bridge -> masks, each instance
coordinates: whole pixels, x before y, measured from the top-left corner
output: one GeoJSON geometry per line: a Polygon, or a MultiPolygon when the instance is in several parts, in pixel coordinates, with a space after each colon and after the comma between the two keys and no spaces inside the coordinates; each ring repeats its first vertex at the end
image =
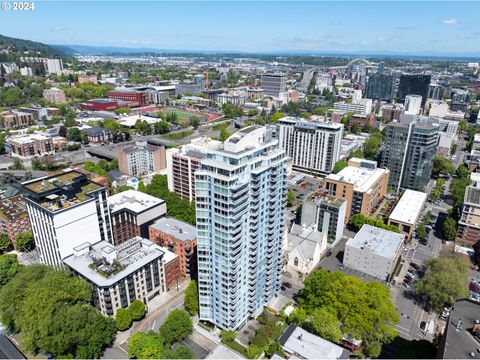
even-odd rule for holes
{"type": "Polygon", "coordinates": [[[328,69],[348,69],[351,65],[358,64],[356,63],[363,65],[367,68],[378,68],[378,63],[374,63],[363,58],[357,58],[348,62],[346,65],[342,66],[331,67],[328,69]]]}

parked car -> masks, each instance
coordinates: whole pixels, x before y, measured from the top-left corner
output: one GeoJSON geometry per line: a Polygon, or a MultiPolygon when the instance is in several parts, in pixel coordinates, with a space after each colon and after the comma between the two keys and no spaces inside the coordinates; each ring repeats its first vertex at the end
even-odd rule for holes
{"type": "Polygon", "coordinates": [[[292,288],[292,284],[288,282],[283,282],[282,285],[283,286],[287,288],[292,288]]]}
{"type": "Polygon", "coordinates": [[[415,276],[412,272],[408,271],[407,270],[406,276],[410,277],[414,279],[415,279],[415,276]]]}
{"type": "Polygon", "coordinates": [[[407,283],[403,282],[402,284],[406,289],[410,289],[412,287],[407,283]]]}
{"type": "Polygon", "coordinates": [[[409,265],[416,270],[419,270],[421,267],[417,264],[413,262],[412,261],[409,265]]]}

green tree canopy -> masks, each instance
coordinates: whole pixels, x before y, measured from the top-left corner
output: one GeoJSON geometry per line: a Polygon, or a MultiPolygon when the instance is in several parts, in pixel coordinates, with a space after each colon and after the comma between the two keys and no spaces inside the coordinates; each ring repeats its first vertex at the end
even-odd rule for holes
{"type": "Polygon", "coordinates": [[[375,219],[358,213],[359,214],[355,214],[350,218],[349,225],[353,227],[355,231],[357,231],[361,229],[364,224],[366,224],[374,226],[383,229],[399,233],[400,231],[398,227],[394,225],[386,225],[383,221],[379,219],[375,219]]]}
{"type": "Polygon", "coordinates": [[[371,160],[375,160],[379,149],[383,145],[381,133],[375,133],[370,137],[366,140],[364,148],[364,154],[365,158],[371,160]]]}
{"type": "Polygon", "coordinates": [[[440,156],[436,156],[433,161],[432,174],[433,176],[448,175],[453,175],[455,172],[455,168],[452,162],[448,159],[444,157],[440,156]]]}
{"type": "Polygon", "coordinates": [[[334,167],[332,171],[332,173],[336,174],[348,166],[348,162],[345,160],[340,160],[336,162],[334,167]]]}
{"type": "Polygon", "coordinates": [[[17,235],[15,239],[15,246],[16,250],[23,250],[27,249],[28,250],[34,247],[34,240],[32,232],[28,231],[29,232],[23,232],[17,235]]]}
{"type": "Polygon", "coordinates": [[[278,123],[278,121],[282,118],[286,116],[286,114],[285,113],[280,111],[281,112],[277,112],[270,116],[269,121],[270,124],[274,124],[278,123]]]}
{"type": "Polygon", "coordinates": [[[163,120],[161,121],[159,121],[154,124],[154,130],[156,134],[164,134],[168,133],[170,129],[170,125],[167,121],[163,120]]]}
{"type": "Polygon", "coordinates": [[[199,127],[200,123],[200,119],[196,116],[192,116],[190,119],[190,126],[191,126],[195,129],[197,129],[199,127]]]}
{"type": "Polygon", "coordinates": [[[4,252],[9,250],[12,246],[12,243],[10,239],[7,234],[3,233],[1,233],[0,236],[0,252],[4,252]]]}
{"type": "Polygon", "coordinates": [[[10,254],[0,255],[0,288],[9,282],[17,273],[21,267],[17,260],[16,255],[10,254]]]}
{"type": "Polygon", "coordinates": [[[169,314],[165,323],[161,326],[160,331],[160,335],[164,340],[166,344],[172,344],[177,341],[181,340],[185,338],[191,333],[193,329],[193,325],[189,315],[187,312],[181,309],[176,309],[169,314]]]}
{"type": "MultiPolygon", "coordinates": [[[[399,321],[399,317],[391,300],[388,288],[384,285],[375,281],[367,283],[356,277],[346,276],[339,272],[328,272],[324,269],[320,269],[311,274],[304,282],[305,286],[298,301],[307,314],[312,314],[319,309],[324,309],[329,313],[334,314],[340,323],[340,330],[342,334],[349,334],[355,338],[360,339],[366,344],[379,343],[383,344],[391,342],[397,334],[394,327],[399,321]]],[[[335,318],[331,317],[329,331],[330,335],[339,335],[334,331],[335,318]]],[[[316,315],[318,320],[327,315],[323,312],[316,315]]]]}
{"type": "Polygon", "coordinates": [[[162,357],[162,353],[166,350],[162,339],[159,334],[152,331],[149,332],[143,333],[142,332],[136,333],[129,339],[128,344],[128,354],[129,358],[144,359],[158,359],[162,357]]]}
{"type": "Polygon", "coordinates": [[[442,232],[445,239],[451,241],[455,240],[457,232],[457,224],[455,220],[455,219],[450,216],[447,216],[443,224],[442,228],[442,232]]]}
{"type": "Polygon", "coordinates": [[[146,312],[146,307],[144,303],[140,300],[136,299],[129,305],[128,310],[130,313],[133,321],[137,321],[143,318],[146,312]]]}
{"type": "Polygon", "coordinates": [[[314,333],[323,338],[332,342],[337,343],[341,341],[342,337],[342,333],[340,329],[340,322],[337,317],[335,313],[326,308],[317,308],[311,314],[309,323],[309,327],[314,333]]]}
{"type": "Polygon", "coordinates": [[[187,310],[192,316],[198,314],[199,308],[198,290],[197,283],[195,280],[191,280],[186,289],[185,290],[185,295],[184,299],[185,307],[187,310]]]}
{"type": "Polygon", "coordinates": [[[115,330],[112,319],[103,317],[96,309],[89,305],[92,300],[91,288],[85,281],[72,277],[69,272],[41,265],[31,265],[20,269],[17,273],[0,291],[0,320],[9,330],[22,333],[22,342],[25,348],[33,353],[42,352],[49,352],[55,357],[99,358],[104,348],[111,343],[115,335],[115,330]]]}
{"type": "Polygon", "coordinates": [[[68,130],[67,135],[68,139],[72,141],[80,142],[82,140],[82,136],[81,131],[77,128],[72,128],[68,130]]]}
{"type": "Polygon", "coordinates": [[[132,322],[132,316],[130,312],[126,309],[125,308],[121,308],[117,310],[115,317],[115,324],[117,329],[121,331],[127,330],[131,326],[132,322]]]}
{"type": "Polygon", "coordinates": [[[464,297],[468,295],[466,284],[469,274],[469,262],[464,257],[451,255],[449,256],[443,256],[430,260],[427,265],[425,276],[416,283],[415,288],[416,293],[427,296],[427,303],[429,307],[438,310],[447,305],[451,305],[456,299],[464,297]]]}

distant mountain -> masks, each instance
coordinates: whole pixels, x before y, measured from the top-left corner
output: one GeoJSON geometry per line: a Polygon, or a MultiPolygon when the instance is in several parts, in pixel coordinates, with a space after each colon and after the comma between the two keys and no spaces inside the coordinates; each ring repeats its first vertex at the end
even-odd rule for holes
{"type": "Polygon", "coordinates": [[[41,52],[43,56],[54,57],[65,57],[67,54],[60,49],[38,42],[27,40],[9,37],[0,34],[0,45],[7,45],[15,47],[16,51],[20,53],[24,51],[37,51],[41,52]]]}
{"type": "MultiPolygon", "coordinates": [[[[177,53],[194,53],[195,51],[172,50],[149,48],[130,48],[126,47],[106,46],[75,45],[51,45],[54,47],[66,53],[73,55],[117,55],[121,54],[125,55],[142,54],[161,54],[170,53],[168,54],[177,53]]],[[[204,53],[202,50],[197,53],[204,53]]]]}

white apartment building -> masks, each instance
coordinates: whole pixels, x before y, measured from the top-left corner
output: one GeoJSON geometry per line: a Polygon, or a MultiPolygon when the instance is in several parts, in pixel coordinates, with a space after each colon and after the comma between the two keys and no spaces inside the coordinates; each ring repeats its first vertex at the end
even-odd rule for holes
{"type": "Polygon", "coordinates": [[[432,101],[428,103],[429,105],[429,116],[433,117],[444,118],[448,111],[449,111],[449,107],[447,103],[443,101],[439,101],[435,102],[432,101]]]}
{"type": "Polygon", "coordinates": [[[373,100],[371,99],[367,99],[363,98],[365,99],[360,99],[359,102],[355,103],[348,103],[343,101],[337,102],[334,103],[334,109],[343,111],[356,113],[361,114],[370,114],[372,110],[373,100]]]}
{"type": "Polygon", "coordinates": [[[195,172],[196,186],[197,243],[200,319],[211,322],[222,329],[234,330],[246,322],[249,317],[254,317],[261,313],[264,307],[276,294],[280,288],[282,265],[281,255],[284,233],[287,159],[284,151],[278,147],[278,140],[274,139],[266,128],[261,126],[251,126],[240,130],[225,141],[220,149],[207,151],[207,158],[202,159],[201,168],[195,172]]]}
{"type": "Polygon", "coordinates": [[[135,237],[120,245],[114,246],[107,242],[103,241],[93,244],[86,242],[75,247],[72,254],[62,261],[72,270],[74,275],[87,281],[92,287],[94,305],[98,308],[103,315],[110,316],[115,315],[118,309],[128,307],[130,303],[137,299],[147,303],[155,297],[166,292],[166,268],[172,261],[178,261],[178,256],[164,248],[160,247],[151,241],[140,237],[135,237]]]}
{"type": "Polygon", "coordinates": [[[218,149],[222,143],[219,141],[203,137],[192,140],[189,144],[176,148],[171,148],[166,151],[167,177],[169,191],[174,192],[191,202],[195,200],[195,178],[194,173],[200,166],[201,160],[205,157],[209,149],[218,149]]]}
{"type": "Polygon", "coordinates": [[[61,74],[63,70],[63,64],[61,59],[46,59],[45,63],[46,69],[49,74],[61,74]]]}
{"type": "Polygon", "coordinates": [[[350,268],[372,276],[380,280],[386,280],[393,272],[396,266],[401,253],[404,240],[404,235],[365,224],[355,236],[354,238],[348,240],[345,246],[345,251],[343,263],[345,266],[350,268]]]}
{"type": "Polygon", "coordinates": [[[40,261],[45,264],[60,266],[64,258],[72,254],[74,248],[85,242],[93,244],[103,240],[112,243],[112,234],[110,216],[106,198],[106,187],[89,180],[86,175],[71,169],[60,173],[21,183],[25,194],[25,199],[37,250],[40,255],[40,261]]]}
{"type": "Polygon", "coordinates": [[[239,106],[244,106],[246,102],[248,97],[243,94],[238,93],[230,94],[222,93],[224,94],[219,94],[217,97],[217,102],[222,105],[229,103],[239,106]]]}
{"type": "Polygon", "coordinates": [[[60,89],[54,87],[52,88],[43,90],[43,98],[47,101],[54,103],[67,103],[64,91],[60,89]]]}
{"type": "Polygon", "coordinates": [[[407,95],[405,99],[405,109],[407,114],[412,114],[416,115],[420,114],[422,101],[422,96],[418,95],[407,95]]]}
{"type": "Polygon", "coordinates": [[[329,174],[340,157],[340,151],[343,132],[343,125],[341,124],[327,122],[309,121],[300,118],[286,117],[279,120],[279,135],[278,135],[280,146],[292,160],[293,170],[318,175],[329,174]]]}
{"type": "Polygon", "coordinates": [[[145,141],[137,141],[134,145],[117,148],[117,154],[119,166],[119,170],[123,173],[134,176],[145,175],[160,171],[166,167],[165,150],[165,146],[158,146],[150,145],[145,141]]]}

